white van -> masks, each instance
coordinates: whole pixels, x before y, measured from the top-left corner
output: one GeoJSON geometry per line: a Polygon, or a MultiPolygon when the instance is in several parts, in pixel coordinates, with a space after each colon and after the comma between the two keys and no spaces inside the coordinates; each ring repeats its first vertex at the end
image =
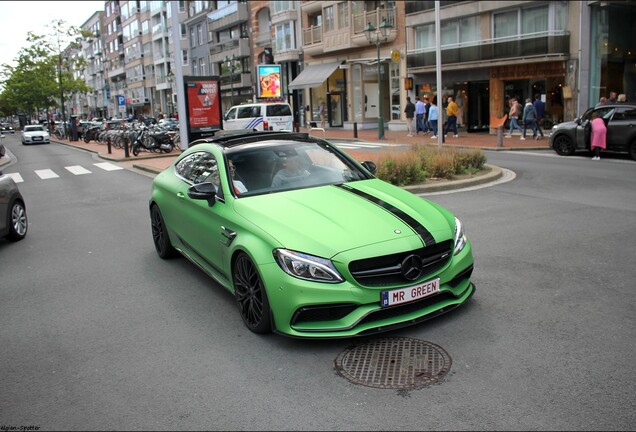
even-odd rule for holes
{"type": "Polygon", "coordinates": [[[244,104],[231,107],[224,116],[223,125],[223,130],[238,130],[242,129],[264,131],[262,130],[285,131],[293,131],[293,119],[291,107],[288,103],[282,102],[263,102],[261,103],[244,104]]]}

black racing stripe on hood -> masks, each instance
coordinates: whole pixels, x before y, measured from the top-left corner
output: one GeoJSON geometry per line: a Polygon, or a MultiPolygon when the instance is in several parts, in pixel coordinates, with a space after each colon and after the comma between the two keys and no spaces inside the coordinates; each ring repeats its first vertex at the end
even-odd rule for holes
{"type": "Polygon", "coordinates": [[[424,242],[425,246],[430,246],[436,243],[435,239],[427,229],[416,220],[398,208],[378,198],[344,184],[335,185],[335,186],[355,194],[369,201],[374,203],[388,211],[408,225],[421,237],[424,242]]]}

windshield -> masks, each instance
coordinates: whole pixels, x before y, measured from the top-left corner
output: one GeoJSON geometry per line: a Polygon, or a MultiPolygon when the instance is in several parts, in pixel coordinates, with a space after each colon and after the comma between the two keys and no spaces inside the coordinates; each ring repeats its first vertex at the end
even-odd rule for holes
{"type": "Polygon", "coordinates": [[[342,183],[373,178],[370,174],[360,168],[344,154],[326,142],[291,142],[269,141],[257,145],[251,144],[228,149],[227,153],[228,163],[232,168],[227,171],[233,173],[232,181],[240,181],[246,190],[239,196],[246,196],[290,190],[303,189],[317,186],[342,183]]]}
{"type": "Polygon", "coordinates": [[[25,132],[40,131],[44,131],[43,127],[41,126],[25,126],[25,132]]]}

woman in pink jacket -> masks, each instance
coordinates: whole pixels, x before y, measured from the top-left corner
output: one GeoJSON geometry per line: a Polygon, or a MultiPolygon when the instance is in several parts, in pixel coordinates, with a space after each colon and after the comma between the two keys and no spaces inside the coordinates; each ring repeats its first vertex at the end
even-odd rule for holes
{"type": "Polygon", "coordinates": [[[606,150],[606,136],[607,130],[604,121],[597,113],[593,113],[591,123],[591,148],[594,153],[592,160],[600,160],[600,153],[601,149],[606,150]]]}

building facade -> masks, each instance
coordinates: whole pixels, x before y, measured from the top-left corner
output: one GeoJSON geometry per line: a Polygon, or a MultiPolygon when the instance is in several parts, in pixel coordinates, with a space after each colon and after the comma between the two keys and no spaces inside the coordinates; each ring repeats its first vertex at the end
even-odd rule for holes
{"type": "Polygon", "coordinates": [[[180,1],[107,0],[103,12],[92,15],[83,26],[97,35],[82,48],[88,63],[84,78],[94,92],[74,101],[73,112],[91,116],[175,114],[176,110],[176,67],[180,64],[182,75],[220,76],[223,111],[235,104],[257,100],[257,65],[273,63],[281,66],[282,99],[292,103],[297,126],[319,120],[319,105],[326,105],[327,128],[377,128],[380,122],[390,129],[405,130],[404,108],[407,96],[453,96],[462,110],[458,123],[469,132],[488,131],[491,116],[502,117],[508,110],[508,101],[514,97],[522,100],[539,95],[546,103],[547,116],[554,122],[571,120],[611,91],[626,94],[629,101],[636,100],[636,33],[630,28],[636,17],[636,7],[628,1],[439,1],[441,88],[437,89],[436,1],[342,1],[274,1],[254,0],[180,1]],[[173,3],[177,4],[179,29],[172,29],[173,3]],[[180,38],[181,52],[174,53],[174,36],[180,38]]]}

